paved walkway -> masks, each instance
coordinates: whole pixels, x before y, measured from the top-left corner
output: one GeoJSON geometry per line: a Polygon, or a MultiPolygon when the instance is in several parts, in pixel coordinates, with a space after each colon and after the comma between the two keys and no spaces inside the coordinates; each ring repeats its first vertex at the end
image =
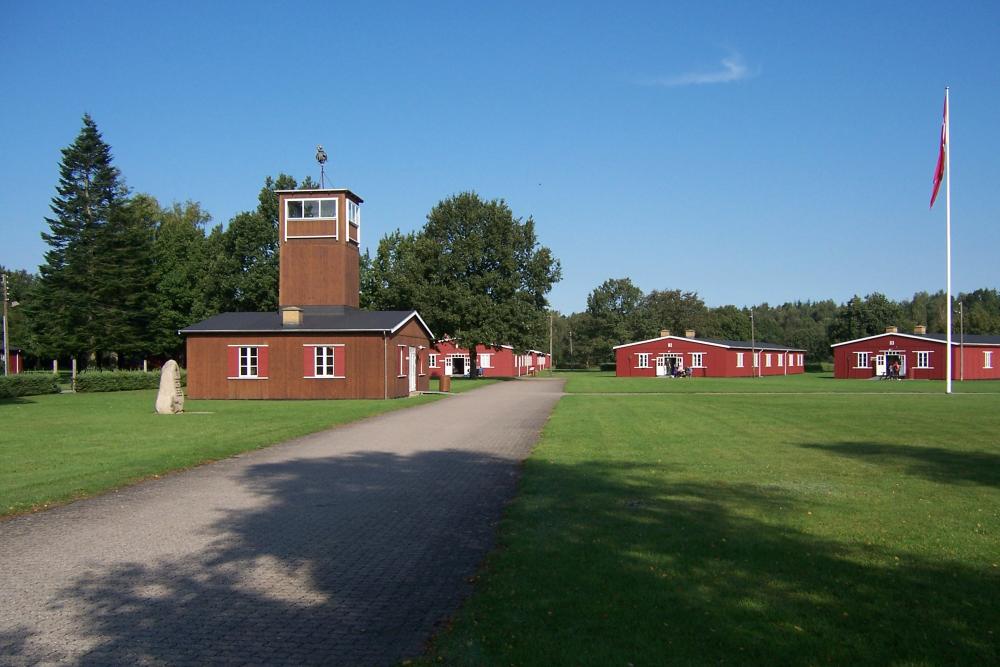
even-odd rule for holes
{"type": "Polygon", "coordinates": [[[60,508],[0,523],[0,664],[286,664],[385,665],[416,655],[472,588],[468,581],[491,547],[502,506],[514,493],[520,461],[528,454],[562,390],[562,381],[535,380],[498,383],[421,407],[394,412],[60,508]]]}

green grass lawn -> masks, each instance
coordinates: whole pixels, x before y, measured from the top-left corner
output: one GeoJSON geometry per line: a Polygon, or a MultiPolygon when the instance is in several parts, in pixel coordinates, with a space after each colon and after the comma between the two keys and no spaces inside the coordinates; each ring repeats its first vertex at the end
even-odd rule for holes
{"type": "Polygon", "coordinates": [[[154,414],[155,390],[112,393],[45,395],[0,401],[0,517],[117,488],[142,479],[254,449],[372,415],[437,400],[433,395],[388,401],[186,401],[186,414],[171,416],[154,414]]]}
{"type": "MultiPolygon", "coordinates": [[[[492,378],[463,378],[452,378],[450,393],[460,393],[468,391],[501,381],[500,379],[492,378]]],[[[429,386],[430,391],[439,391],[439,379],[431,378],[429,386]]]]}
{"type": "MultiPolygon", "coordinates": [[[[423,661],[459,665],[860,664],[884,665],[999,664],[1000,656],[1000,395],[681,395],[567,396],[561,400],[532,456],[526,461],[520,491],[501,525],[500,547],[490,556],[470,600],[423,661]]],[[[805,378],[805,383],[838,384],[821,378],[805,378]]],[[[589,388],[615,379],[595,378],[589,388]]]]}
{"type": "MultiPolygon", "coordinates": [[[[757,378],[642,378],[616,377],[613,372],[569,372],[561,373],[557,371],[555,375],[566,379],[566,392],[574,393],[801,393],[944,393],[945,381],[915,380],[896,381],[835,379],[832,373],[807,373],[784,376],[772,376],[757,378]]],[[[953,393],[991,393],[1000,394],[1000,382],[990,381],[954,381],[953,393]]]]}

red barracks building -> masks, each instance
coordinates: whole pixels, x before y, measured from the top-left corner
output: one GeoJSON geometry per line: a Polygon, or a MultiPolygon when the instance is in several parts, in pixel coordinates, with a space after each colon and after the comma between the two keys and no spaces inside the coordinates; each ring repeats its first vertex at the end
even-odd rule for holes
{"type": "Polygon", "coordinates": [[[383,399],[403,397],[428,388],[427,356],[434,336],[416,311],[369,311],[359,309],[359,247],[362,199],[346,188],[279,191],[279,311],[223,313],[180,330],[187,338],[188,396],[193,399],[383,399]]]}
{"type": "Polygon", "coordinates": [[[616,346],[616,376],[621,377],[645,377],[668,376],[683,371],[695,377],[743,377],[800,374],[804,372],[804,350],[763,342],[735,341],[695,337],[695,330],[686,330],[684,337],[671,335],[669,330],[663,330],[658,338],[616,346]]]}
{"type": "MultiPolygon", "coordinates": [[[[849,378],[866,379],[874,377],[888,377],[894,365],[898,364],[900,378],[946,380],[947,343],[945,334],[927,334],[925,326],[916,326],[913,333],[899,333],[897,327],[887,327],[885,333],[833,344],[835,378],[849,378]]],[[[952,346],[952,380],[975,380],[1000,379],[1000,335],[966,335],[960,339],[953,335],[952,346]]]]}
{"type": "MultiPolygon", "coordinates": [[[[523,354],[515,354],[513,347],[509,345],[490,346],[486,345],[477,345],[477,367],[482,377],[516,377],[547,369],[552,365],[548,354],[533,349],[523,354]]],[[[428,366],[431,377],[450,376],[468,376],[470,371],[470,355],[468,349],[459,347],[452,339],[446,337],[436,342],[428,358],[428,366]]]]}

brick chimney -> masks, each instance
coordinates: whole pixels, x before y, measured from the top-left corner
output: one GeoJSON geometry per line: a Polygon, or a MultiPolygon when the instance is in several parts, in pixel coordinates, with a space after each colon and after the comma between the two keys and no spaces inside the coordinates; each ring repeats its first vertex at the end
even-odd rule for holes
{"type": "Polygon", "coordinates": [[[885,333],[893,334],[898,333],[898,330],[896,326],[887,326],[885,329],[885,333]]]}
{"type": "Polygon", "coordinates": [[[283,327],[290,326],[299,326],[302,324],[303,316],[303,312],[301,308],[290,306],[290,307],[281,307],[282,325],[283,327]]]}
{"type": "Polygon", "coordinates": [[[919,335],[926,335],[927,331],[926,325],[916,325],[914,328],[914,334],[919,335]]]}
{"type": "Polygon", "coordinates": [[[685,332],[685,337],[688,338],[694,338],[697,332],[693,329],[686,329],[685,332]]]}
{"type": "Polygon", "coordinates": [[[661,329],[660,332],[660,337],[667,337],[671,335],[671,333],[670,329],[661,329]]]}

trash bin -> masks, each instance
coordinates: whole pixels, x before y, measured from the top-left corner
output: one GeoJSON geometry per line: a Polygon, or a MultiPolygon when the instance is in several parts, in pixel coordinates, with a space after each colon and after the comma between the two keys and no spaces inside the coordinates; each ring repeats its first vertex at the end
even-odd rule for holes
{"type": "Polygon", "coordinates": [[[450,392],[451,377],[447,375],[442,374],[439,379],[439,391],[444,392],[450,392]]]}

